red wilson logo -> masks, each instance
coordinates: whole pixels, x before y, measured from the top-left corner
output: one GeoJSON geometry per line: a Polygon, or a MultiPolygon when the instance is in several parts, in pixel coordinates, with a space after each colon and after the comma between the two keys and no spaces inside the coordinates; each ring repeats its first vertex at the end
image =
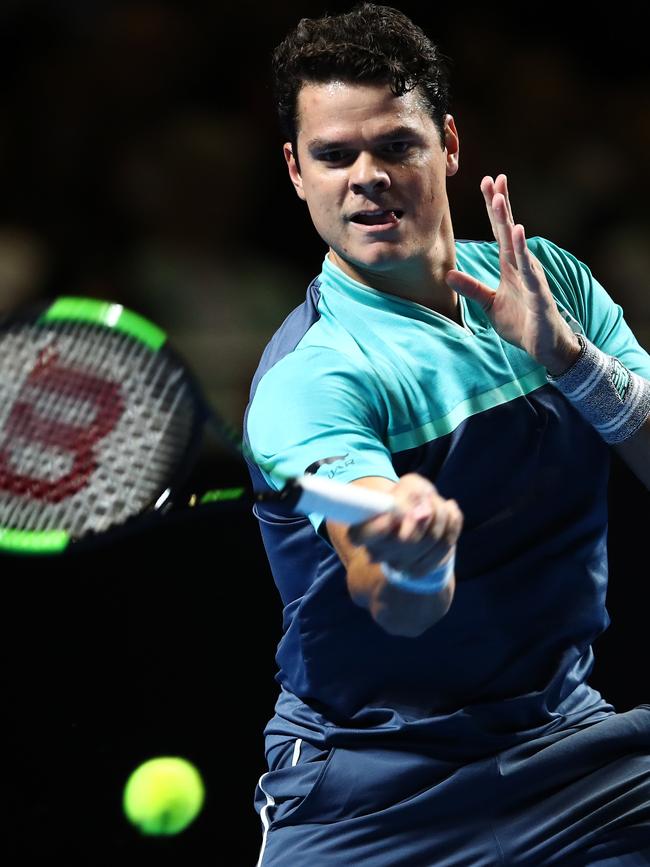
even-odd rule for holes
{"type": "Polygon", "coordinates": [[[0,489],[33,499],[56,503],[66,499],[84,487],[97,466],[96,446],[115,426],[124,412],[125,406],[117,383],[60,362],[57,348],[53,345],[40,352],[35,365],[26,378],[10,411],[0,436],[0,489]],[[82,421],[66,421],[56,417],[64,403],[83,405],[86,418],[82,421]],[[17,463],[16,456],[30,451],[40,460],[31,460],[32,466],[50,467],[50,473],[39,478],[36,469],[25,470],[17,463]],[[58,477],[51,478],[52,454],[67,457],[58,477]]]}

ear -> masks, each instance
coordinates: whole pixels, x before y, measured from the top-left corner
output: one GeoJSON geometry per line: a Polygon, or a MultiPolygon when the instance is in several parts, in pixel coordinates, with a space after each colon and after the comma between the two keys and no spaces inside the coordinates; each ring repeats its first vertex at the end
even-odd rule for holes
{"type": "Polygon", "coordinates": [[[293,152],[292,143],[288,142],[283,145],[283,151],[290,177],[299,198],[305,201],[306,197],[303,189],[302,178],[297,165],[293,152]]]}
{"type": "Polygon", "coordinates": [[[454,117],[450,114],[445,115],[445,146],[447,167],[446,176],[452,176],[458,171],[459,165],[459,137],[455,125],[454,117]]]}

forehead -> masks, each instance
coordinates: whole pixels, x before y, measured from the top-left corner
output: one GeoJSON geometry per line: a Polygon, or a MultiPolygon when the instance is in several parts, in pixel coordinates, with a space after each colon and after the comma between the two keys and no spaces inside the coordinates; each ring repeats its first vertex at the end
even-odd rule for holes
{"type": "Polygon", "coordinates": [[[308,141],[314,139],[336,141],[358,136],[372,138],[386,133],[396,127],[411,127],[417,132],[427,134],[436,133],[435,123],[428,112],[423,99],[417,90],[395,97],[388,84],[351,83],[335,80],[325,83],[304,83],[299,92],[297,102],[297,123],[298,137],[308,141]]]}

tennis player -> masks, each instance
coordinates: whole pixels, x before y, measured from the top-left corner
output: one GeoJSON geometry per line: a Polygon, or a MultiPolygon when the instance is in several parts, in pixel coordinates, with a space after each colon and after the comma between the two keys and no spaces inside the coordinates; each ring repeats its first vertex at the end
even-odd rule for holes
{"type": "Polygon", "coordinates": [[[405,15],[391,8],[364,4],[343,15],[301,21],[274,52],[275,83],[289,177],[327,248],[320,272],[266,348],[252,385],[245,430],[257,463],[249,468],[257,487],[278,488],[283,477],[311,473],[392,493],[400,510],[354,527],[288,515],[269,503],[255,508],[284,611],[283,633],[277,653],[279,697],[264,734],[268,767],[254,794],[263,829],[258,867],[309,865],[313,867],[493,867],[497,865],[650,865],[650,703],[621,714],[589,684],[593,642],[607,627],[606,495],[611,448],[650,486],[650,358],[589,268],[569,252],[515,223],[506,175],[485,176],[479,186],[494,234],[493,242],[455,239],[445,183],[459,169],[459,134],[448,108],[448,74],[437,47],[405,15]]]}

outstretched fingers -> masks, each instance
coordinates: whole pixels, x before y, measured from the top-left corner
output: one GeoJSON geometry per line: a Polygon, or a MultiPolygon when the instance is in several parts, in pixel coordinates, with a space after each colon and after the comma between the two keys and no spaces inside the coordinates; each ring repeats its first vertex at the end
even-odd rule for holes
{"type": "MultiPolygon", "coordinates": [[[[524,225],[518,224],[513,228],[513,237],[514,249],[516,257],[517,269],[523,284],[528,290],[537,294],[544,289],[544,284],[543,271],[539,265],[538,261],[527,245],[524,225]]],[[[546,294],[550,297],[550,289],[546,294]]]]}
{"type": "Polygon", "coordinates": [[[516,257],[512,233],[514,225],[514,221],[508,191],[506,174],[499,174],[494,182],[491,176],[484,177],[481,186],[494,236],[498,243],[501,259],[516,268],[516,257]]]}
{"type": "Polygon", "coordinates": [[[498,241],[498,233],[497,226],[492,207],[492,201],[494,194],[494,181],[489,175],[483,178],[480,187],[485,200],[486,208],[495,240],[498,241]]]}

